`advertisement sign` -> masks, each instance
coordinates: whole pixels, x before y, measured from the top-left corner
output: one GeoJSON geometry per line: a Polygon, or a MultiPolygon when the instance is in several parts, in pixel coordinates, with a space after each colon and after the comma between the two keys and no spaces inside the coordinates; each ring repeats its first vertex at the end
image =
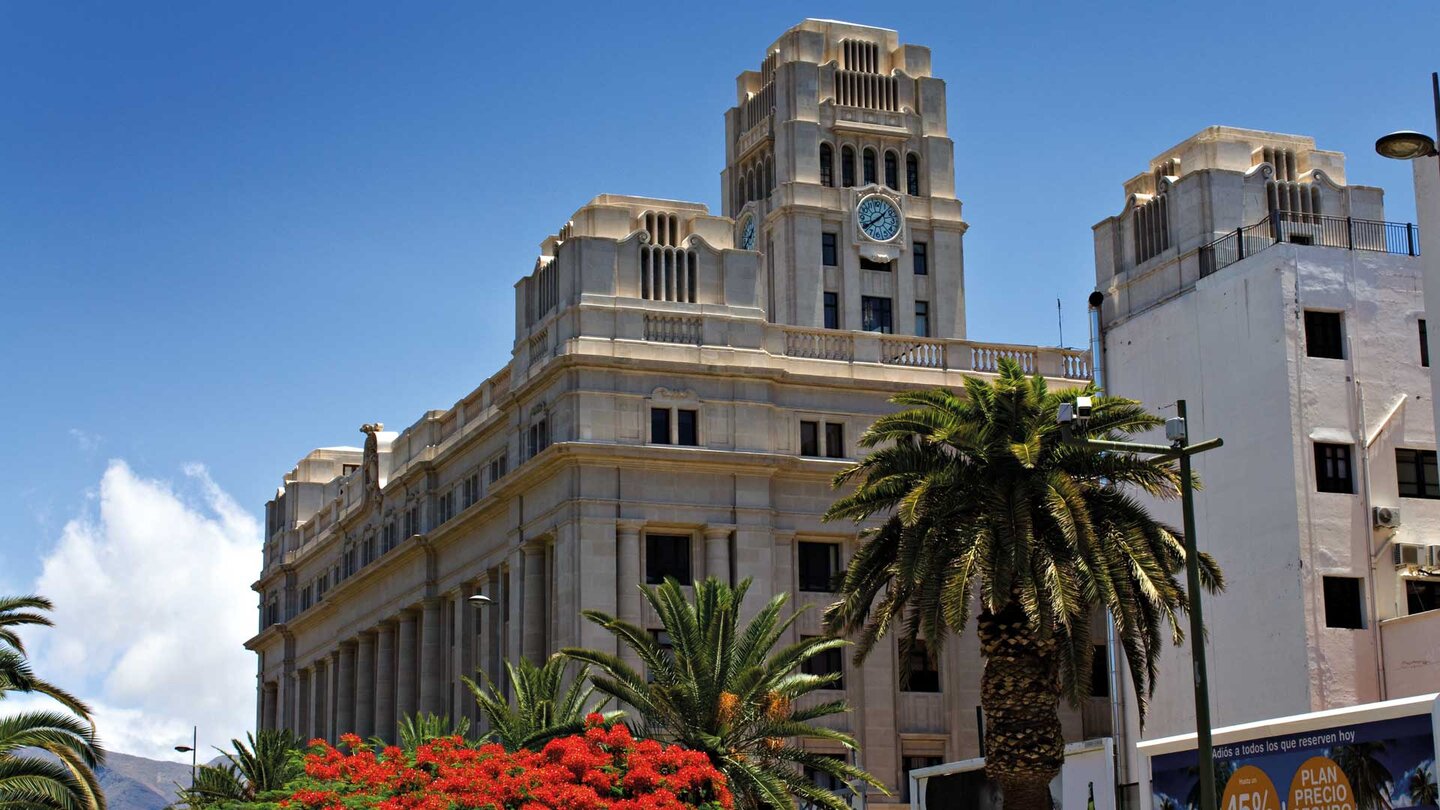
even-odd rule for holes
{"type": "MultiPolygon", "coordinates": [[[[1227,740],[1214,745],[1216,794],[1220,810],[1398,810],[1402,808],[1438,808],[1434,731],[1429,714],[1414,715],[1358,722],[1243,740],[1227,740]]],[[[1194,749],[1153,755],[1150,765],[1153,810],[1189,810],[1199,805],[1198,760],[1194,749]]]]}

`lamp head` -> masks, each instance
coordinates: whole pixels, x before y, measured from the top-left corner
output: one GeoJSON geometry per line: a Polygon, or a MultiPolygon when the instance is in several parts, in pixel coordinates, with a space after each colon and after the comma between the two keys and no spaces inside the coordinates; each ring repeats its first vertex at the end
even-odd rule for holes
{"type": "Polygon", "coordinates": [[[1412,160],[1437,154],[1436,143],[1432,137],[1423,133],[1411,131],[1398,131],[1381,137],[1376,142],[1375,146],[1377,153],[1386,158],[1405,160],[1412,160]]]}
{"type": "Polygon", "coordinates": [[[467,598],[467,602],[472,606],[478,608],[486,607],[493,603],[493,600],[489,597],[483,594],[476,594],[467,598]]]}
{"type": "Polygon", "coordinates": [[[194,750],[191,746],[179,745],[174,747],[174,750],[182,753],[191,752],[194,750]]]}

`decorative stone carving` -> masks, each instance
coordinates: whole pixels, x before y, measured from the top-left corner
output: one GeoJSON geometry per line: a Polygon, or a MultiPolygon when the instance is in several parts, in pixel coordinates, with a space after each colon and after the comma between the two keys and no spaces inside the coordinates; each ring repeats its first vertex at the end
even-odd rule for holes
{"type": "Polygon", "coordinates": [[[376,422],[362,425],[359,430],[366,435],[363,451],[362,470],[362,487],[363,497],[367,502],[378,499],[380,490],[379,480],[378,445],[377,434],[385,429],[383,423],[376,422]]]}

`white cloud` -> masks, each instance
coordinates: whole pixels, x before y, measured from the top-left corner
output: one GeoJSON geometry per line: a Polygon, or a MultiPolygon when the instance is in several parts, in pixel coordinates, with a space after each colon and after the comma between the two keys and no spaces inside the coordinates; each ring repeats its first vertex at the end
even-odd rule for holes
{"type": "Polygon", "coordinates": [[[137,476],[123,461],[112,461],[103,475],[92,513],[67,522],[55,547],[44,555],[42,572],[33,589],[55,601],[55,629],[32,635],[31,649],[38,673],[93,703],[98,731],[110,749],[155,758],[183,760],[172,746],[189,741],[191,724],[199,725],[202,752],[242,734],[254,725],[255,656],[241,645],[255,630],[256,598],[249,586],[259,568],[260,526],[210,479],[203,465],[187,465],[181,485],[137,476]]]}

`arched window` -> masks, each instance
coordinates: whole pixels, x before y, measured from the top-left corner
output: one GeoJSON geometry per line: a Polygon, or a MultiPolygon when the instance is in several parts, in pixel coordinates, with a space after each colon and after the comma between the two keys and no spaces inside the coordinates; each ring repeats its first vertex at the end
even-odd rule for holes
{"type": "Polygon", "coordinates": [[[752,199],[758,200],[763,199],[765,195],[763,190],[764,178],[764,171],[763,166],[756,166],[752,171],[751,177],[752,187],[752,199]]]}
{"type": "Polygon", "coordinates": [[[854,149],[848,145],[842,148],[842,185],[845,187],[852,187],[856,185],[856,178],[854,162],[854,149]]]}
{"type": "Polygon", "coordinates": [[[873,149],[866,148],[863,153],[863,175],[865,184],[872,184],[877,182],[876,163],[876,157],[873,149]]]}
{"type": "Polygon", "coordinates": [[[822,185],[829,187],[833,187],[834,183],[833,170],[833,150],[829,143],[821,143],[819,153],[820,181],[822,185]]]}
{"type": "Polygon", "coordinates": [[[918,156],[914,153],[908,153],[906,160],[906,173],[907,193],[912,196],[920,196],[919,165],[918,156]]]}
{"type": "Polygon", "coordinates": [[[898,157],[895,152],[887,150],[884,157],[885,184],[890,188],[897,190],[899,189],[898,178],[898,157]]]}
{"type": "Polygon", "coordinates": [[[737,211],[748,202],[747,195],[748,187],[746,178],[742,172],[737,182],[736,199],[735,207],[737,211]]]}
{"type": "Polygon", "coordinates": [[[772,156],[767,156],[765,163],[765,191],[767,197],[774,189],[774,169],[772,156]]]}

